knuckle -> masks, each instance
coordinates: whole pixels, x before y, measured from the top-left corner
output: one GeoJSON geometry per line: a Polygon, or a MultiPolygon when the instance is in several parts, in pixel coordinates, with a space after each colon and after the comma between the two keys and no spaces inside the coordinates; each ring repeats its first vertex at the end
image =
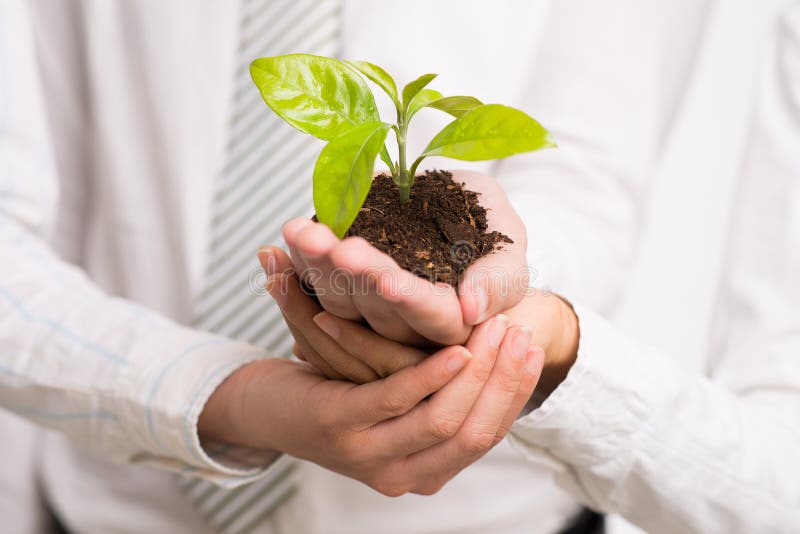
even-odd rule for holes
{"type": "Polygon", "coordinates": [[[397,315],[394,311],[382,306],[373,306],[365,314],[369,323],[372,325],[376,324],[390,326],[399,330],[403,330],[403,329],[397,315]]]}
{"type": "Polygon", "coordinates": [[[397,353],[392,353],[391,356],[381,363],[379,368],[379,372],[384,376],[388,376],[401,369],[406,366],[402,355],[397,353]]]}
{"type": "Polygon", "coordinates": [[[435,438],[441,440],[445,440],[454,436],[458,431],[462,422],[454,418],[442,415],[439,415],[432,420],[430,427],[431,435],[435,438]]]}
{"type": "Polygon", "coordinates": [[[494,444],[496,433],[485,431],[474,431],[469,434],[464,443],[465,448],[469,454],[481,454],[489,450],[494,444]]]}
{"type": "Polygon", "coordinates": [[[324,299],[320,297],[320,302],[325,310],[340,318],[348,320],[356,320],[362,317],[354,307],[351,302],[346,296],[336,295],[328,295],[324,299]]]}
{"type": "Polygon", "coordinates": [[[514,394],[519,390],[520,381],[518,377],[509,374],[505,374],[499,379],[498,384],[500,391],[507,394],[514,394]]]}
{"type": "Polygon", "coordinates": [[[499,444],[504,438],[507,432],[505,431],[499,431],[495,436],[492,442],[491,448],[499,444]]]}
{"type": "Polygon", "coordinates": [[[411,491],[413,487],[410,480],[405,471],[403,466],[403,462],[393,461],[389,462],[380,462],[380,467],[370,470],[370,474],[365,482],[371,488],[385,496],[390,497],[399,497],[411,491]]]}
{"type": "Polygon", "coordinates": [[[378,491],[384,495],[388,497],[399,497],[407,493],[407,490],[401,486],[389,485],[378,491]]]}
{"type": "Polygon", "coordinates": [[[399,497],[407,493],[408,493],[408,488],[404,485],[398,482],[388,480],[380,479],[368,484],[376,491],[387,497],[399,497]]]}
{"type": "Polygon", "coordinates": [[[408,403],[403,395],[397,389],[390,387],[385,387],[381,400],[381,408],[383,412],[393,416],[403,415],[408,409],[408,403]]]}
{"type": "Polygon", "coordinates": [[[424,484],[420,487],[414,490],[413,493],[425,496],[431,496],[437,493],[441,490],[445,483],[437,481],[432,481],[424,484]]]}
{"type": "Polygon", "coordinates": [[[375,373],[370,371],[368,367],[359,365],[357,361],[353,360],[352,357],[345,357],[336,362],[336,368],[346,379],[356,384],[362,384],[374,381],[378,378],[375,373]]]}
{"type": "Polygon", "coordinates": [[[390,354],[388,358],[381,360],[378,365],[376,371],[383,377],[389,376],[405,368],[417,363],[414,357],[403,353],[395,352],[390,354]]]}
{"type": "Polygon", "coordinates": [[[492,370],[481,362],[481,366],[477,366],[473,369],[469,369],[464,379],[467,384],[470,388],[481,387],[486,383],[492,370]]]}
{"type": "Polygon", "coordinates": [[[366,384],[381,379],[377,374],[371,374],[367,372],[360,369],[352,369],[348,374],[348,379],[352,382],[358,385],[366,384]]]}

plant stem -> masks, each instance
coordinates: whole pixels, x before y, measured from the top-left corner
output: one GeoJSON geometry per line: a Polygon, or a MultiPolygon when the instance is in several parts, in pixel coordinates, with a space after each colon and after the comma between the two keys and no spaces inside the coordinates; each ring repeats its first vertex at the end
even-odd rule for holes
{"type": "Polygon", "coordinates": [[[400,195],[400,200],[401,204],[407,202],[410,197],[410,191],[413,184],[413,175],[409,175],[409,173],[406,162],[406,146],[407,124],[405,112],[398,112],[398,125],[397,136],[399,160],[398,169],[399,176],[397,181],[400,195]]]}

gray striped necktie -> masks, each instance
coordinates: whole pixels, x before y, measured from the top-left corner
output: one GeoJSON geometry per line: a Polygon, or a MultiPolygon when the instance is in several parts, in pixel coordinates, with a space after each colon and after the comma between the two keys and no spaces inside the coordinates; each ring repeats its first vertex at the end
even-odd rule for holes
{"type": "MultiPolygon", "coordinates": [[[[280,232],[282,224],[291,217],[308,216],[312,213],[311,180],[314,162],[321,145],[287,125],[266,107],[249,76],[249,63],[255,58],[297,52],[336,56],[340,42],[341,12],[339,0],[242,0],[240,36],[232,105],[227,159],[217,187],[210,230],[211,244],[205,289],[197,304],[195,325],[199,328],[264,347],[277,356],[290,355],[292,341],[279,309],[271,300],[263,297],[263,274],[256,258],[257,247],[266,244],[283,244],[280,232]]],[[[181,485],[190,499],[218,531],[228,533],[251,533],[279,506],[290,498],[297,486],[295,461],[283,459],[271,476],[233,490],[224,490],[198,479],[181,480],[181,485]]]]}

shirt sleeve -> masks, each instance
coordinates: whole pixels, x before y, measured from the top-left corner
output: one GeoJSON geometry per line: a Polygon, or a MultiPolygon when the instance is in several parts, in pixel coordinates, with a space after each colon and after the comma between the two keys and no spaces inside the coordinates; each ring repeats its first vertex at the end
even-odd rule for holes
{"type": "Polygon", "coordinates": [[[617,1],[612,9],[603,2],[551,1],[536,53],[528,67],[530,80],[519,103],[551,131],[559,148],[501,159],[493,170],[525,224],[528,234],[528,258],[533,286],[577,297],[598,311],[607,312],[615,308],[634,258],[648,186],[681,99],[687,88],[698,46],[706,28],[710,1],[684,0],[665,2],[617,1]]]}
{"type": "Polygon", "coordinates": [[[800,124],[800,8],[796,5],[781,21],[776,47],[760,97],[739,192],[719,308],[716,341],[704,368],[632,341],[592,311],[577,305],[581,334],[578,358],[566,379],[540,407],[518,421],[512,431],[514,443],[530,460],[548,463],[555,469],[557,482],[581,500],[597,510],[619,513],[651,533],[795,532],[800,522],[800,384],[800,278],[800,124]]]}
{"type": "Polygon", "coordinates": [[[213,390],[236,369],[266,355],[262,350],[181,326],[138,305],[104,294],[78,269],[60,260],[45,243],[54,216],[58,190],[43,110],[26,4],[14,0],[0,3],[0,407],[68,435],[73,440],[118,461],[146,463],[215,480],[243,482],[260,475],[276,455],[237,450],[229,447],[202,447],[199,441],[196,421],[213,390]]]}

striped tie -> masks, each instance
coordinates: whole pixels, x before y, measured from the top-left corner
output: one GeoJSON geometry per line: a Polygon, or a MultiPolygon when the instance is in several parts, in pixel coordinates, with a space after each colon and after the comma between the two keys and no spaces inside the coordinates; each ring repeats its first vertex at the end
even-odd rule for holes
{"type": "MultiPolygon", "coordinates": [[[[249,76],[249,64],[254,58],[300,52],[331,56],[338,55],[341,16],[339,0],[242,0],[240,36],[226,164],[221,174],[214,201],[209,260],[205,288],[198,302],[195,325],[199,328],[267,348],[277,356],[290,355],[292,341],[279,309],[271,300],[263,298],[263,274],[256,258],[257,247],[264,244],[282,244],[280,228],[288,218],[311,215],[311,178],[316,157],[321,145],[310,137],[301,135],[267,108],[249,76]]],[[[240,534],[251,532],[264,523],[270,514],[293,495],[297,487],[295,461],[283,457],[271,476],[232,490],[225,490],[198,479],[182,479],[180,484],[190,499],[219,532],[240,534]]]]}

